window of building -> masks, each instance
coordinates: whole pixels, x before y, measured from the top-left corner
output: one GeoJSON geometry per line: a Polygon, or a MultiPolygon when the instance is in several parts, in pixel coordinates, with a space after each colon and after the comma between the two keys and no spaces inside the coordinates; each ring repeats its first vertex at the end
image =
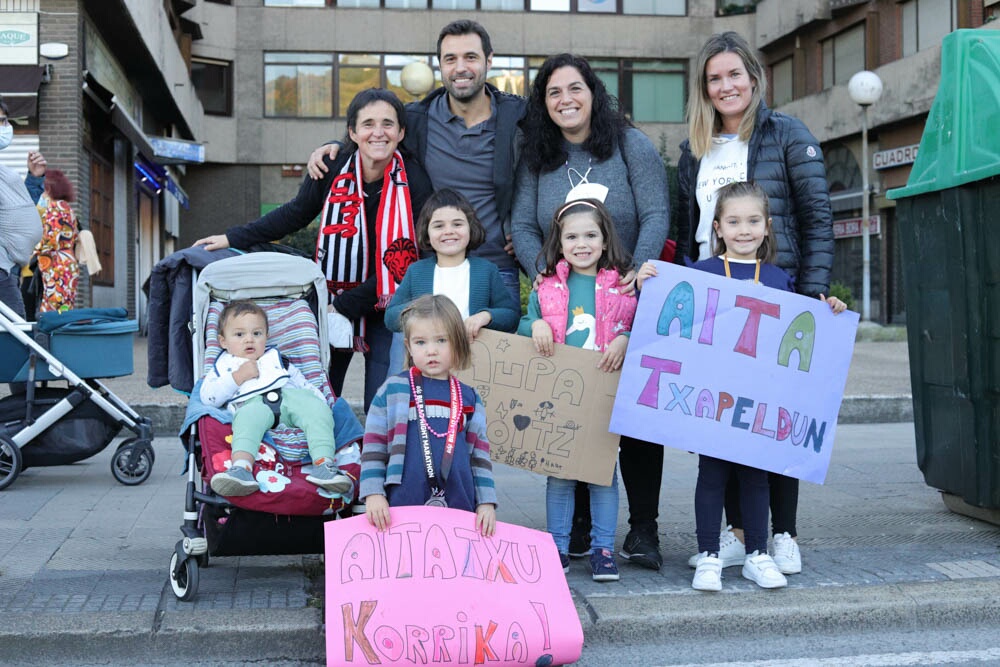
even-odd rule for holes
{"type": "MultiPolygon", "coordinates": [[[[435,57],[426,55],[340,53],[336,54],[288,53],[266,53],[265,58],[265,115],[269,117],[345,117],[348,105],[357,93],[369,87],[384,87],[392,90],[405,102],[417,99],[402,87],[401,72],[406,65],[418,61],[428,64],[435,72],[434,88],[442,85],[435,57]]],[[[686,67],[684,62],[648,60],[591,59],[590,63],[611,94],[619,99],[627,113],[637,122],[683,122],[686,97],[686,67]]],[[[494,56],[486,80],[502,91],[524,96],[545,58],[540,57],[494,56]]]]}
{"type": "Polygon", "coordinates": [[[264,53],[265,117],[329,117],[333,115],[333,55],[317,53],[264,53]]]}
{"type": "Polygon", "coordinates": [[[687,0],[264,0],[264,7],[318,7],[331,6],[355,8],[427,9],[429,4],[431,9],[466,11],[482,10],[489,11],[532,11],[578,13],[601,13],[635,15],[686,16],[687,0]]]}
{"type": "Polygon", "coordinates": [[[114,172],[111,164],[95,154],[90,153],[90,208],[89,227],[94,237],[95,245],[98,251],[102,269],[99,273],[90,276],[91,282],[96,285],[113,286],[115,281],[115,246],[113,201],[114,193],[114,172]]]}
{"type": "Polygon", "coordinates": [[[865,69],[865,27],[863,22],[822,42],[823,88],[829,88],[835,85],[846,84],[852,75],[865,69]]]}
{"type": "Polygon", "coordinates": [[[215,60],[198,57],[191,57],[191,77],[193,85],[206,113],[218,115],[232,115],[232,63],[228,61],[215,60]]]}
{"type": "Polygon", "coordinates": [[[790,56],[772,65],[771,72],[772,106],[776,107],[790,102],[794,99],[793,86],[793,58],[790,56]]]}
{"type": "Polygon", "coordinates": [[[940,44],[942,38],[953,30],[957,24],[957,0],[908,0],[901,4],[902,51],[903,58],[919,51],[940,44]]]}
{"type": "Polygon", "coordinates": [[[636,122],[684,122],[686,68],[683,63],[667,61],[615,60],[592,59],[588,61],[611,95],[617,98],[628,115],[636,122]]]}
{"type": "Polygon", "coordinates": [[[623,0],[623,14],[652,15],[659,15],[682,16],[686,15],[686,0],[623,0]]]}

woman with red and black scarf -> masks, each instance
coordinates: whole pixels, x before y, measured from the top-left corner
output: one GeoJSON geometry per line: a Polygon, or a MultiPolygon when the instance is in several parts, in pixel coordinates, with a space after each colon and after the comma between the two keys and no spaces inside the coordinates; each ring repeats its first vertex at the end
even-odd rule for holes
{"type": "Polygon", "coordinates": [[[410,263],[418,259],[413,219],[433,190],[424,168],[413,158],[404,159],[399,150],[405,131],[404,105],[390,90],[371,88],[356,95],[347,109],[348,132],[343,149],[334,161],[326,158],[328,170],[322,181],[305,178],[295,198],[252,223],[227,229],[226,234],[207,237],[194,242],[211,250],[230,247],[244,250],[258,243],[276,241],[307,226],[319,214],[321,223],[314,257],[325,274],[331,297],[330,309],[350,320],[354,330],[350,347],[335,349],[331,359],[330,380],[334,392],[339,395],[354,351],[365,353],[364,405],[366,412],[376,391],[387,378],[393,335],[384,325],[384,311],[410,263]]]}

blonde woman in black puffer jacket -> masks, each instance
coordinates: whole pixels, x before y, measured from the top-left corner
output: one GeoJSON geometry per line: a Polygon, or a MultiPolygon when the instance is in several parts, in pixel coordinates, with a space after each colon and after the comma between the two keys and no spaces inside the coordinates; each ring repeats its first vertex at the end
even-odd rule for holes
{"type": "MultiPolygon", "coordinates": [[[[679,206],[672,217],[678,229],[677,263],[708,259],[713,243],[712,219],[716,191],[728,182],[753,180],[767,192],[777,243],[776,264],[794,277],[796,292],[810,296],[828,295],[834,248],[831,207],[822,153],[816,139],[801,120],[767,109],[765,102],[767,82],[764,69],[746,40],[733,31],[711,36],[700,51],[688,105],[689,139],[682,143],[679,169],[679,206]]],[[[774,560],[784,575],[801,572],[801,557],[797,541],[796,522],[799,480],[770,472],[769,476],[774,560]]],[[[726,514],[729,524],[721,534],[719,555],[725,567],[742,565],[745,557],[737,485],[731,479],[726,491],[726,514]]],[[[688,565],[696,568],[698,556],[693,556],[688,565]]]]}

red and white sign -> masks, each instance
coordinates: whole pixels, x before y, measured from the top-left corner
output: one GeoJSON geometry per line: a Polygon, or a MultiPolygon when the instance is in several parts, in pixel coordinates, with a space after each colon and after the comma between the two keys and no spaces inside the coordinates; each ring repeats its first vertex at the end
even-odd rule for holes
{"type": "MultiPolygon", "coordinates": [[[[863,232],[862,227],[862,218],[851,218],[833,221],[834,235],[836,239],[862,236],[863,232]]],[[[880,215],[874,215],[869,217],[870,235],[880,235],[880,215]]]]}
{"type": "Polygon", "coordinates": [[[873,154],[873,166],[875,170],[881,170],[905,165],[913,163],[917,157],[919,148],[919,144],[911,144],[913,145],[902,146],[879,151],[873,154]]]}

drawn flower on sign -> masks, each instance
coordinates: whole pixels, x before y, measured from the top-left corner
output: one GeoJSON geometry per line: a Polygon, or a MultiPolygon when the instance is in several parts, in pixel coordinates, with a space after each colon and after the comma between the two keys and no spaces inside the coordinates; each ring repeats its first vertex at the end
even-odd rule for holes
{"type": "Polygon", "coordinates": [[[290,482],[289,478],[277,472],[268,470],[261,470],[256,474],[256,479],[260,486],[263,493],[277,493],[283,491],[290,482]]]}

